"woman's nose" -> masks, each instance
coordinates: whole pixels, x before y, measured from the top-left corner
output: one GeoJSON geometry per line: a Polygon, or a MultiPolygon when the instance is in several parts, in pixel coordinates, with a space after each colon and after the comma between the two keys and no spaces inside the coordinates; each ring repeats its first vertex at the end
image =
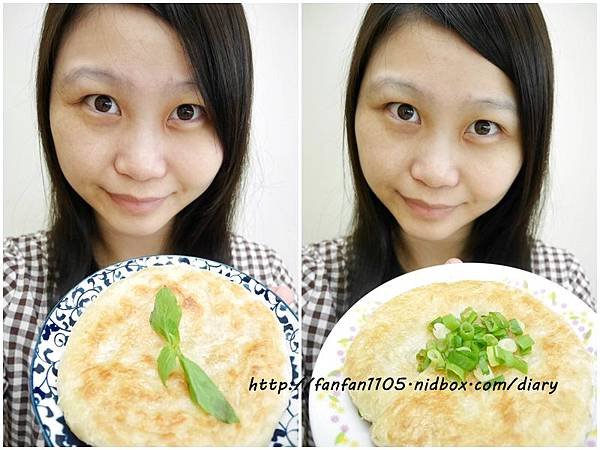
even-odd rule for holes
{"type": "Polygon", "coordinates": [[[419,148],[415,149],[415,153],[410,170],[411,176],[416,180],[431,188],[435,188],[454,187],[459,183],[460,173],[458,166],[458,145],[442,133],[438,133],[421,142],[419,148]]]}
{"type": "Polygon", "coordinates": [[[117,172],[138,181],[146,181],[152,179],[165,177],[167,170],[167,165],[164,140],[160,133],[148,126],[137,126],[127,131],[123,138],[122,142],[118,144],[118,149],[115,158],[114,165],[117,172]]]}

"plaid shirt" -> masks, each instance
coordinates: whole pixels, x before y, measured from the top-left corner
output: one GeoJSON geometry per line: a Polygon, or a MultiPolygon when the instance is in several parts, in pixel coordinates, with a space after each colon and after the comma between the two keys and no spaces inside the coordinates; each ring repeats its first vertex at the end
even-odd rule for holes
{"type": "MultiPolygon", "coordinates": [[[[303,374],[306,378],[311,376],[320,349],[329,333],[337,322],[335,306],[338,299],[342,298],[346,288],[344,275],[348,249],[348,241],[346,237],[333,240],[326,240],[303,247],[302,270],[302,299],[303,374]]],[[[546,245],[537,240],[532,250],[532,272],[557,283],[576,295],[595,310],[596,300],[591,296],[589,283],[580,264],[573,255],[563,250],[546,245]]],[[[308,392],[304,392],[303,410],[304,446],[314,446],[308,419],[308,392]]]]}
{"type": "MultiPolygon", "coordinates": [[[[4,385],[4,446],[44,446],[44,440],[39,427],[35,421],[32,406],[30,402],[28,385],[29,369],[38,332],[49,312],[49,290],[47,282],[48,269],[47,235],[44,231],[4,240],[4,345],[3,349],[4,385]]],[[[276,252],[262,245],[250,242],[239,236],[234,236],[232,243],[233,266],[242,272],[249,274],[269,287],[286,286],[293,290],[293,284],[287,270],[276,252]]]]}

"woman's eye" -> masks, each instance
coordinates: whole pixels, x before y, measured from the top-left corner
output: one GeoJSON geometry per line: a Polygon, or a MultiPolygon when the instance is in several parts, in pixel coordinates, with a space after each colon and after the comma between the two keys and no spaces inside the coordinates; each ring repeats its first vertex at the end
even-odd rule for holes
{"type": "Polygon", "coordinates": [[[99,113],[116,115],[120,115],[120,110],[116,102],[112,97],[105,95],[90,95],[84,98],[84,102],[91,108],[99,113]]]}
{"type": "Polygon", "coordinates": [[[193,104],[182,104],[177,107],[171,114],[168,119],[172,119],[184,121],[194,121],[198,120],[205,114],[205,110],[202,106],[193,104]]]}
{"type": "Polygon", "coordinates": [[[467,132],[481,136],[492,136],[497,134],[501,131],[499,125],[494,122],[487,120],[477,120],[468,127],[467,132]]]}
{"type": "Polygon", "coordinates": [[[394,117],[400,120],[407,122],[416,123],[420,123],[420,117],[417,111],[412,105],[404,103],[392,103],[387,107],[394,117]]]}

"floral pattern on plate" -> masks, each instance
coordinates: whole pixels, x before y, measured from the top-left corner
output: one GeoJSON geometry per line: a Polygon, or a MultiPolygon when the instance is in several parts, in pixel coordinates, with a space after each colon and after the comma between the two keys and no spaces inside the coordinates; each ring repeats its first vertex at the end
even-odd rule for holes
{"type": "MultiPolygon", "coordinates": [[[[413,272],[391,280],[368,294],[357,302],[340,320],[327,338],[321,350],[313,371],[313,379],[323,377],[329,382],[337,381],[341,382],[345,378],[341,371],[343,367],[347,351],[362,326],[373,312],[391,298],[415,288],[435,282],[449,282],[465,280],[497,281],[518,289],[524,290],[542,301],[545,305],[565,319],[596,360],[597,356],[597,346],[593,337],[595,313],[578,298],[560,286],[546,279],[528,272],[508,267],[488,264],[466,263],[430,267],[413,272]]],[[[370,423],[361,419],[347,392],[342,390],[316,390],[313,383],[310,390],[309,405],[310,422],[313,438],[316,446],[373,446],[370,436],[370,423]]],[[[584,446],[596,447],[596,421],[594,404],[593,428],[587,433],[584,446]]],[[[596,386],[594,386],[594,400],[596,396],[596,386]]]]}

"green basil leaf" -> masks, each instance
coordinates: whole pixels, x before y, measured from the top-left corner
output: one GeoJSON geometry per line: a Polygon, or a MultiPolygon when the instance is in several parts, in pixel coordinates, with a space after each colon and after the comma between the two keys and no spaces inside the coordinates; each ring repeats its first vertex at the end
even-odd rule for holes
{"type": "Polygon", "coordinates": [[[175,350],[170,345],[166,345],[161,351],[159,355],[157,360],[159,376],[164,386],[166,386],[166,382],[169,376],[173,371],[176,367],[177,360],[176,359],[177,354],[175,350]]]}
{"type": "Polygon", "coordinates": [[[154,308],[150,317],[150,323],[154,331],[165,338],[169,344],[175,347],[179,345],[180,339],[178,330],[182,312],[178,304],[175,296],[169,288],[164,286],[156,293],[154,308]]]}
{"type": "Polygon", "coordinates": [[[191,399],[206,412],[212,415],[219,420],[226,423],[239,423],[239,420],[235,412],[216,385],[197,364],[180,354],[179,360],[183,369],[190,393],[191,399]]]}

